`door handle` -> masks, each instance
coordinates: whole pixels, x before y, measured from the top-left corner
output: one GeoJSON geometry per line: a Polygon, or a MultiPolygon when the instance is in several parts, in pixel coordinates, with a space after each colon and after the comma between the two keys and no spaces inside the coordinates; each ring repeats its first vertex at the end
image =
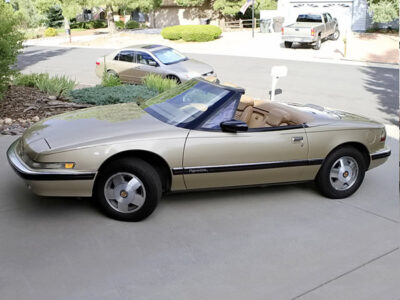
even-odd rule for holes
{"type": "Polygon", "coordinates": [[[300,143],[301,142],[302,144],[303,140],[303,137],[301,136],[297,137],[292,137],[292,143],[300,143]]]}

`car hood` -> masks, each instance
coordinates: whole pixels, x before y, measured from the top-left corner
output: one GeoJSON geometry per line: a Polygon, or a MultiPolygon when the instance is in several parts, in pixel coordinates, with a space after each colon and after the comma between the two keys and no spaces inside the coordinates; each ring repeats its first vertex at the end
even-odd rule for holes
{"type": "Polygon", "coordinates": [[[213,71],[213,68],[209,65],[194,59],[188,59],[175,64],[174,64],[168,66],[173,70],[177,72],[194,72],[203,75],[207,74],[213,71]]]}
{"type": "Polygon", "coordinates": [[[180,136],[184,134],[185,129],[179,128],[162,122],[148,114],[134,103],[127,103],[125,104],[119,104],[95,107],[66,113],[49,118],[37,123],[26,131],[22,139],[23,143],[36,152],[63,150],[72,147],[82,147],[104,143],[113,142],[123,142],[124,140],[139,139],[148,139],[166,137],[173,138],[175,134],[180,136]]]}

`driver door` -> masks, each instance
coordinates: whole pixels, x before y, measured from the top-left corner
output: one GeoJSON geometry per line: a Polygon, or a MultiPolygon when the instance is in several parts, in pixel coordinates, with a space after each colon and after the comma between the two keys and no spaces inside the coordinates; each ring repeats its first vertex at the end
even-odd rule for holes
{"type": "Polygon", "coordinates": [[[183,169],[185,184],[188,189],[240,186],[283,182],[300,181],[309,179],[311,173],[307,171],[308,157],[308,143],[305,129],[301,127],[289,129],[267,129],[263,131],[254,131],[231,133],[215,131],[191,130],[187,139],[184,152],[183,169]]]}
{"type": "Polygon", "coordinates": [[[159,65],[151,55],[147,53],[138,51],[135,51],[136,62],[134,70],[134,75],[136,83],[137,83],[141,84],[145,76],[149,74],[162,74],[161,67],[160,69],[159,65]]]}

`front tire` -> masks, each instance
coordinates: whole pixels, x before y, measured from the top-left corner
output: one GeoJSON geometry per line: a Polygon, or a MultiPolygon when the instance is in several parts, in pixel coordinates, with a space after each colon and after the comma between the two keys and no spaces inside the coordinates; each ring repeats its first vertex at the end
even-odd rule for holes
{"type": "Polygon", "coordinates": [[[330,36],[330,39],[335,41],[339,39],[340,35],[340,33],[339,29],[336,29],[334,33],[330,36]]]}
{"type": "Polygon", "coordinates": [[[179,83],[180,85],[181,81],[177,76],[173,75],[167,75],[166,78],[171,80],[175,80],[178,85],[179,83]]]}
{"type": "Polygon", "coordinates": [[[135,158],[124,158],[113,162],[100,172],[96,181],[94,191],[95,199],[101,210],[108,216],[116,220],[137,222],[147,218],[155,209],[161,197],[162,191],[162,186],[160,176],[152,166],[143,160],[135,158]]]}
{"type": "Polygon", "coordinates": [[[325,196],[332,199],[340,199],[348,197],[357,191],[363,181],[367,167],[367,164],[362,153],[353,147],[346,146],[333,151],[325,160],[317,175],[315,182],[321,193],[325,196]]]}

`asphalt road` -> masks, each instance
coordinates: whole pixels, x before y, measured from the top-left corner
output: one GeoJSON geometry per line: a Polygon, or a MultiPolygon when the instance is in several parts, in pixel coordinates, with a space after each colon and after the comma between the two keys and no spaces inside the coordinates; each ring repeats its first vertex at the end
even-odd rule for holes
{"type": "MultiPolygon", "coordinates": [[[[371,117],[381,122],[397,124],[398,120],[397,113],[399,106],[399,69],[358,66],[338,64],[303,62],[257,58],[194,54],[188,54],[188,56],[212,64],[222,82],[227,81],[244,87],[249,95],[262,98],[266,98],[271,87],[270,68],[275,65],[286,65],[288,69],[288,76],[279,81],[278,86],[284,93],[278,96],[277,100],[285,102],[311,103],[341,109],[371,117]]],[[[28,46],[20,56],[18,62],[18,67],[25,72],[48,72],[52,74],[66,75],[85,85],[93,85],[99,83],[94,71],[97,58],[109,53],[111,49],[67,48],[49,48],[28,46]]]]}
{"type": "MultiPolygon", "coordinates": [[[[141,223],[125,223],[111,220],[99,214],[89,199],[43,198],[33,196],[9,167],[4,155],[0,157],[0,299],[192,299],[400,299],[400,256],[399,243],[400,231],[398,149],[399,139],[388,136],[388,143],[394,152],[386,164],[367,173],[364,183],[358,192],[350,198],[337,201],[326,199],[319,195],[312,183],[306,184],[170,195],[164,198],[153,215],[141,223]]],[[[232,81],[236,78],[255,92],[263,93],[255,87],[260,78],[250,78],[223,71],[231,58],[221,58],[218,72],[232,81]]],[[[0,136],[0,153],[4,153],[15,137],[0,136]]],[[[245,69],[246,59],[238,58],[232,68],[245,69]]],[[[44,63],[31,64],[30,71],[44,63]]],[[[82,70],[89,70],[91,63],[86,66],[82,63],[82,70]]],[[[77,72],[82,80],[89,77],[77,72]]],[[[302,89],[292,82],[292,89],[302,89]]],[[[79,65],[79,61],[70,61],[71,65],[79,65]]],[[[327,90],[337,93],[326,83],[327,90]]]]}

